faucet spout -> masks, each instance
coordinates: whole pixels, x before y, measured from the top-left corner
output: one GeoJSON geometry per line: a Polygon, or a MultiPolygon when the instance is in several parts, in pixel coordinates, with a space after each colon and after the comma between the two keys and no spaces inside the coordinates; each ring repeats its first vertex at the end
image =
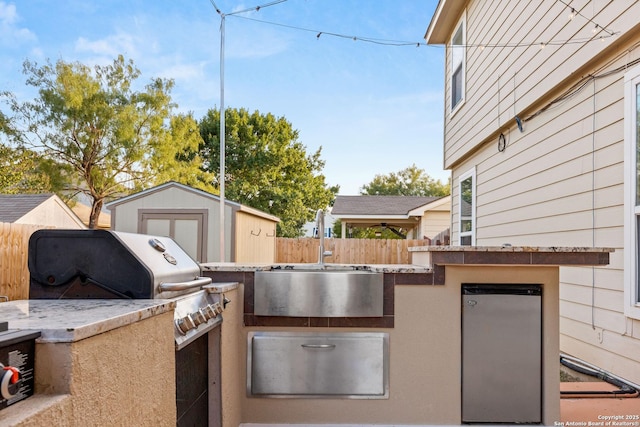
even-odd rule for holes
{"type": "Polygon", "coordinates": [[[316,227],[317,237],[320,241],[319,246],[318,260],[318,264],[324,264],[324,257],[333,255],[331,251],[325,251],[324,247],[325,229],[324,214],[324,210],[318,209],[316,216],[316,227]]]}

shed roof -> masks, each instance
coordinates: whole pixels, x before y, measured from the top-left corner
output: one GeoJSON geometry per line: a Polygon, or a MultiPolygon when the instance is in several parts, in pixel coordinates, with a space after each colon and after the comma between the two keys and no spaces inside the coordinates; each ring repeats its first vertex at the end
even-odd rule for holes
{"type": "Polygon", "coordinates": [[[0,222],[14,223],[18,220],[47,200],[53,196],[53,194],[48,193],[46,194],[0,194],[0,222]]]}
{"type": "MultiPolygon", "coordinates": [[[[220,202],[220,197],[202,190],[194,188],[184,184],[173,181],[170,181],[159,185],[121,198],[108,203],[105,205],[108,210],[113,211],[120,205],[126,203],[160,192],[170,188],[176,188],[180,190],[195,194],[201,197],[219,202],[220,202]]],[[[276,222],[280,222],[279,218],[275,216],[257,209],[246,206],[228,199],[225,199],[225,205],[239,211],[244,212],[276,222]]]]}

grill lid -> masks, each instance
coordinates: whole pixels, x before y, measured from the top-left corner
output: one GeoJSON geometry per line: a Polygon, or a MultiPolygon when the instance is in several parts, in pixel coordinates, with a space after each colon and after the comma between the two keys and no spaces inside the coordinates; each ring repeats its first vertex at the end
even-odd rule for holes
{"type": "Polygon", "coordinates": [[[179,283],[193,281],[200,275],[200,266],[171,238],[105,230],[53,230],[37,230],[31,237],[29,243],[28,263],[30,274],[30,298],[132,298],[136,299],[151,298],[169,298],[192,291],[186,287],[175,287],[171,291],[163,290],[165,283],[179,283]]]}

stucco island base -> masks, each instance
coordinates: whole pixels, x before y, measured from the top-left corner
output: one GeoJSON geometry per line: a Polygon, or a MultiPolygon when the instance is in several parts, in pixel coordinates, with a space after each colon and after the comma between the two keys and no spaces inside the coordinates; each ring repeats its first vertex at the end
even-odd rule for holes
{"type": "Polygon", "coordinates": [[[174,362],[173,312],[171,311],[74,342],[36,344],[36,384],[34,396],[17,403],[0,412],[0,425],[23,426],[100,426],[110,425],[135,426],[175,426],[176,420],[174,362]]]}

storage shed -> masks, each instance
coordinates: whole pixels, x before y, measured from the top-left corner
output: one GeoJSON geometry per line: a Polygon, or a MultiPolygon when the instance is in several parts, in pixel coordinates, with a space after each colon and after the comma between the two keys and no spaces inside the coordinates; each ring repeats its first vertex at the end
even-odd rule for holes
{"type": "MultiPolygon", "coordinates": [[[[175,182],[169,182],[122,198],[105,205],[111,212],[111,230],[165,236],[171,236],[187,253],[200,262],[220,262],[220,198],[210,193],[175,182]]],[[[275,262],[276,224],[280,221],[276,216],[225,199],[225,227],[224,260],[231,262],[275,262]]]]}
{"type": "Polygon", "coordinates": [[[47,193],[45,194],[0,194],[0,222],[20,224],[26,224],[48,226],[59,228],[78,229],[82,229],[86,227],[77,215],[68,207],[64,201],[54,194],[47,193]]]}

